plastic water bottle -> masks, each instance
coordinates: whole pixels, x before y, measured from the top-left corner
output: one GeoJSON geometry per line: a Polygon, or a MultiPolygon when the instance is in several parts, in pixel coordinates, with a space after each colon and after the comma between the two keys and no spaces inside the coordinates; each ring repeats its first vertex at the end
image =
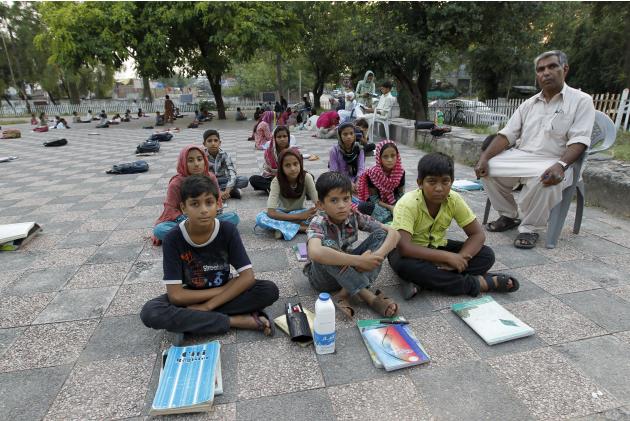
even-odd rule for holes
{"type": "Polygon", "coordinates": [[[335,341],[336,337],[335,326],[335,308],[330,296],[328,293],[320,293],[317,301],[315,305],[314,336],[315,349],[317,354],[325,354],[334,353],[335,349],[335,341]]]}
{"type": "Polygon", "coordinates": [[[437,126],[442,126],[444,123],[444,114],[442,111],[438,110],[437,111],[437,126]]]}

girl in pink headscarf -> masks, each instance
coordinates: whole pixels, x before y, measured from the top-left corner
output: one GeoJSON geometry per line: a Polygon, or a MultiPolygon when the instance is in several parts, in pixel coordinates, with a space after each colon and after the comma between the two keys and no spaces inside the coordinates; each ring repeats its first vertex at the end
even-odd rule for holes
{"type": "Polygon", "coordinates": [[[264,191],[268,194],[270,190],[271,183],[273,179],[277,174],[278,170],[278,158],[279,154],[290,146],[290,132],[287,126],[277,126],[273,133],[273,138],[270,144],[265,151],[264,157],[265,161],[263,165],[263,175],[252,175],[249,180],[251,186],[256,190],[264,191]]]}
{"type": "Polygon", "coordinates": [[[401,159],[396,144],[390,140],[385,140],[376,145],[375,158],[375,165],[364,172],[357,183],[357,190],[359,201],[358,209],[362,214],[370,215],[382,223],[390,222],[393,218],[393,207],[404,193],[405,177],[405,172],[402,166],[401,159]]]}
{"type": "MultiPolygon", "coordinates": [[[[181,198],[180,190],[184,179],[190,175],[205,175],[211,178],[216,185],[220,193],[219,185],[214,174],[209,172],[209,165],[206,153],[198,146],[192,145],[186,147],[181,150],[178,158],[177,169],[177,174],[170,179],[164,204],[164,209],[160,217],[156,220],[153,232],[154,237],[153,241],[157,246],[162,241],[168,232],[186,218],[182,213],[180,208],[181,198]]],[[[219,195],[217,204],[218,206],[217,219],[230,222],[236,225],[239,223],[239,216],[234,212],[223,212],[221,196],[219,195]]]]}
{"type": "Polygon", "coordinates": [[[272,140],[272,134],[271,130],[273,126],[274,118],[274,111],[265,111],[262,116],[260,121],[257,126],[254,134],[255,148],[262,151],[264,144],[272,140]]]}

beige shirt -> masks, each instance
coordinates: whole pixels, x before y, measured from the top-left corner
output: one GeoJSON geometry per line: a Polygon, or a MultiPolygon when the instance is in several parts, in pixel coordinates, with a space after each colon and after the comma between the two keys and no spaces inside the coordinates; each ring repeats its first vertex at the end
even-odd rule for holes
{"type": "Polygon", "coordinates": [[[515,145],[518,150],[529,152],[538,156],[558,159],[562,156],[569,145],[579,143],[589,146],[591,134],[595,117],[595,110],[592,99],[589,95],[565,84],[562,91],[554,96],[548,103],[541,92],[522,103],[503,129],[498,132],[506,137],[511,145],[515,145]]]}
{"type": "Polygon", "coordinates": [[[311,174],[307,173],[305,177],[305,187],[302,194],[299,198],[293,199],[283,197],[280,193],[280,184],[275,176],[271,183],[270,192],[267,203],[267,208],[277,209],[281,209],[285,211],[290,211],[304,209],[304,202],[307,197],[314,202],[318,201],[318,197],[313,177],[311,174]]]}
{"type": "Polygon", "coordinates": [[[379,99],[376,108],[376,114],[381,116],[388,117],[394,104],[396,103],[396,98],[389,92],[386,94],[382,94],[379,99]]]}

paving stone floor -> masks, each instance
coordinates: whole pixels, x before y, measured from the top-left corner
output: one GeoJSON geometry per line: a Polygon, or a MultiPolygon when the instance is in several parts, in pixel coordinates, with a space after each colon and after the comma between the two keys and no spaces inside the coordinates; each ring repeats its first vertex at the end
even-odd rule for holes
{"type": "MultiPolygon", "coordinates": [[[[335,355],[317,356],[312,348],[300,349],[279,332],[273,339],[248,331],[233,331],[221,337],[224,390],[213,413],[186,417],[192,419],[254,420],[401,419],[475,420],[570,419],[630,419],[630,221],[612,216],[596,208],[587,208],[580,235],[572,235],[567,227],[557,249],[516,250],[511,244],[516,233],[488,233],[488,242],[497,254],[496,268],[518,276],[522,288],[515,294],[491,294],[537,332],[532,337],[489,347],[449,310],[450,304],[469,299],[424,292],[411,301],[401,301],[397,278],[386,263],[376,283],[398,302],[433,360],[425,366],[388,373],[373,366],[354,324],[338,316],[338,343],[335,355]]],[[[0,252],[0,420],[145,419],[157,385],[159,352],[170,345],[163,332],[146,329],[137,317],[142,303],[162,292],[161,249],[152,246],[148,238],[154,221],[160,213],[168,181],[175,172],[176,157],[183,145],[200,142],[204,128],[220,128],[225,149],[234,156],[240,174],[255,174],[263,156],[246,139],[253,123],[217,122],[181,131],[155,155],[144,158],[150,163],[150,172],[132,175],[108,175],[103,172],[113,164],[133,160],[135,147],[152,131],[140,128],[148,119],[105,129],[76,124],[71,130],[32,133],[27,125],[21,125],[22,139],[0,140],[0,156],[17,155],[19,160],[0,164],[0,223],[38,221],[44,231],[20,252],[0,252]],[[58,136],[67,137],[68,146],[44,149],[41,142],[58,136]]],[[[246,188],[242,200],[230,200],[227,205],[241,216],[240,230],[258,277],[277,282],[281,298],[268,310],[279,316],[285,302],[299,301],[312,310],[316,298],[289,247],[305,238],[302,234],[289,243],[252,233],[256,213],[265,206],[265,196],[246,188]]],[[[317,154],[323,159],[305,164],[317,176],[326,169],[327,150],[334,141],[314,139],[306,132],[295,132],[304,152],[317,154]]],[[[407,190],[413,189],[419,151],[401,145],[404,166],[408,169],[407,190]]],[[[463,194],[478,215],[482,213],[486,195],[481,191],[463,194]]],[[[457,177],[473,177],[470,167],[457,166],[457,177]]],[[[368,308],[358,306],[359,318],[375,316],[368,308]]],[[[452,238],[461,238],[462,232],[453,228],[452,238]]]]}

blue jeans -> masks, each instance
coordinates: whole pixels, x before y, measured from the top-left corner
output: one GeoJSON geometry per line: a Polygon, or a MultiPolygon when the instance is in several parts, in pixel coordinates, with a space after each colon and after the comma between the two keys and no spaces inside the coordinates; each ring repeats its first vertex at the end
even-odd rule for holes
{"type": "MultiPolygon", "coordinates": [[[[232,187],[240,189],[245,188],[247,187],[249,183],[249,179],[247,177],[243,176],[237,176],[235,185],[232,187]]],[[[221,190],[225,190],[228,181],[229,181],[227,177],[217,177],[217,180],[219,184],[221,190]]]]}
{"type": "MultiPolygon", "coordinates": [[[[157,224],[154,228],[153,233],[155,237],[161,241],[163,241],[167,233],[173,228],[179,225],[183,221],[188,218],[182,214],[174,221],[167,221],[157,224]]],[[[227,221],[235,225],[239,225],[240,219],[235,212],[223,212],[221,215],[217,215],[216,219],[220,221],[227,221]]]]}
{"type": "MultiPolygon", "coordinates": [[[[335,265],[327,265],[316,262],[310,262],[303,268],[303,273],[307,276],[312,287],[319,292],[331,292],[336,291],[342,288],[346,289],[350,295],[354,295],[362,289],[369,287],[373,281],[377,278],[381,268],[380,266],[369,272],[360,272],[352,267],[348,267],[345,271],[341,271],[342,267],[335,265]]],[[[350,253],[358,256],[368,250],[375,251],[383,244],[387,235],[386,231],[382,229],[378,229],[370,234],[371,235],[350,253]]]]}

